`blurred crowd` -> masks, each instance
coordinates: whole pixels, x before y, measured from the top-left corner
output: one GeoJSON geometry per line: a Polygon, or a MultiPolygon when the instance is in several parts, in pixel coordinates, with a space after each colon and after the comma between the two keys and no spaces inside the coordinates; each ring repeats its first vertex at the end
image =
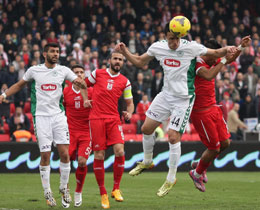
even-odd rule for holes
{"type": "MultiPolygon", "coordinates": [[[[106,68],[110,52],[118,42],[124,42],[129,48],[132,53],[143,54],[153,42],[164,39],[164,27],[175,15],[183,15],[190,19],[192,25],[189,35],[184,38],[195,41],[202,43],[214,37],[222,46],[231,45],[239,45],[242,36],[251,35],[252,41],[251,47],[246,49],[236,61],[223,69],[216,79],[216,90],[217,102],[221,104],[227,120],[229,112],[233,109],[234,103],[241,105],[237,111],[240,119],[255,117],[260,118],[260,17],[257,13],[260,9],[260,1],[256,0],[215,0],[210,1],[202,0],[71,0],[0,0],[0,82],[1,92],[3,92],[14,83],[21,79],[24,73],[30,66],[39,64],[43,62],[42,51],[45,44],[51,42],[58,42],[61,50],[60,63],[64,65],[71,66],[77,63],[84,65],[86,77],[96,68],[106,68]]],[[[139,103],[148,104],[161,89],[163,84],[163,72],[158,62],[154,60],[141,68],[137,68],[127,61],[122,72],[132,83],[135,108],[139,103]],[[144,95],[147,102],[142,100],[144,95]]],[[[13,97],[9,98],[6,103],[13,103],[17,106],[23,107],[26,101],[30,101],[30,87],[27,87],[13,97]]],[[[0,115],[9,118],[8,104],[2,104],[0,108],[0,115]]]]}

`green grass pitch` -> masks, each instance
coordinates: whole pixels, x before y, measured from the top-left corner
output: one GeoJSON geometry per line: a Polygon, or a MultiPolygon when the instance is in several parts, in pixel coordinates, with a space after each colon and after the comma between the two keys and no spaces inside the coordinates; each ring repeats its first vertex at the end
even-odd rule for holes
{"type": "MultiPolygon", "coordinates": [[[[163,183],[167,174],[166,172],[146,172],[136,177],[130,177],[126,171],[123,177],[121,185],[121,189],[123,193],[124,202],[120,203],[110,198],[110,209],[133,210],[170,210],[174,209],[189,210],[228,210],[232,209],[237,210],[260,210],[260,172],[208,172],[209,181],[206,185],[206,192],[202,193],[195,189],[194,185],[187,173],[179,172],[177,175],[177,183],[169,194],[162,198],[156,197],[156,192],[163,183]]],[[[23,210],[30,210],[51,209],[55,210],[62,209],[61,204],[61,199],[58,193],[59,177],[58,173],[51,173],[51,186],[58,205],[53,208],[47,206],[44,198],[41,184],[39,174],[0,174],[0,210],[23,210]]],[[[93,172],[87,175],[83,193],[83,203],[80,208],[76,208],[71,204],[70,209],[101,209],[99,192],[93,172]]],[[[109,196],[112,188],[113,173],[106,173],[105,179],[105,183],[109,196]]],[[[70,186],[72,198],[75,187],[75,176],[73,172],[70,177],[70,186]]]]}

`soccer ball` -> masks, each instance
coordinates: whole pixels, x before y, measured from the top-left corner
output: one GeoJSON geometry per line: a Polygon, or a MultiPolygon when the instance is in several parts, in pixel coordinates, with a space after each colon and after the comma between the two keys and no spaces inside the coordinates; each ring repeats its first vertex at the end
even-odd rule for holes
{"type": "Polygon", "coordinates": [[[191,25],[189,19],[183,16],[176,16],[170,21],[169,26],[170,33],[171,32],[175,35],[180,38],[186,36],[189,31],[191,27],[191,25]]]}

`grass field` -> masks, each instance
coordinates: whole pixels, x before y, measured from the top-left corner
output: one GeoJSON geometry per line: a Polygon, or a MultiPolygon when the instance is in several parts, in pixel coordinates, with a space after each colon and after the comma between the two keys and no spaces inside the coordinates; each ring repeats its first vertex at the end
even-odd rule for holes
{"type": "MultiPolygon", "coordinates": [[[[196,210],[210,209],[219,210],[231,209],[238,210],[253,210],[260,209],[260,172],[208,172],[209,183],[206,184],[206,192],[204,193],[197,191],[187,173],[177,173],[178,180],[173,190],[168,195],[163,198],[157,198],[156,192],[163,182],[166,176],[166,172],[156,173],[158,172],[147,172],[135,177],[131,177],[126,173],[124,174],[121,187],[125,201],[120,203],[110,199],[110,209],[135,210],[169,210],[173,209],[196,210]]],[[[0,210],[16,209],[31,210],[50,209],[46,204],[43,195],[39,174],[0,174],[0,210]]],[[[70,209],[101,209],[99,192],[97,186],[93,172],[87,175],[83,195],[83,205],[79,208],[75,208],[72,203],[70,209]]],[[[58,193],[59,179],[59,174],[51,174],[51,185],[58,205],[52,209],[62,209],[60,197],[58,193]]],[[[106,186],[109,193],[111,193],[113,173],[106,173],[106,186]]],[[[75,178],[73,173],[70,177],[70,186],[72,194],[75,188],[75,178]]]]}

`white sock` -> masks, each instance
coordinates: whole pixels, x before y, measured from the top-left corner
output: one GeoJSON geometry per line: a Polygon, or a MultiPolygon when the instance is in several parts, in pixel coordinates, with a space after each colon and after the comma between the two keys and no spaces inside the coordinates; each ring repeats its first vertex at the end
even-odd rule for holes
{"type": "Polygon", "coordinates": [[[50,165],[46,166],[43,166],[39,165],[39,168],[41,180],[44,191],[44,193],[49,192],[47,191],[51,191],[50,186],[50,165]]]}
{"type": "Polygon", "coordinates": [[[69,181],[69,177],[71,168],[70,166],[70,162],[68,163],[64,163],[60,162],[60,189],[67,188],[67,185],[69,181]]]}
{"type": "Polygon", "coordinates": [[[181,154],[181,143],[179,142],[175,144],[170,144],[169,142],[169,169],[167,177],[167,180],[172,183],[174,182],[176,178],[176,174],[179,161],[181,154]]]}
{"type": "Polygon", "coordinates": [[[151,163],[152,162],[153,154],[153,150],[155,143],[155,138],[154,133],[150,135],[145,135],[144,133],[143,138],[143,143],[142,141],[143,145],[144,157],[143,163],[147,165],[151,163]]]}

